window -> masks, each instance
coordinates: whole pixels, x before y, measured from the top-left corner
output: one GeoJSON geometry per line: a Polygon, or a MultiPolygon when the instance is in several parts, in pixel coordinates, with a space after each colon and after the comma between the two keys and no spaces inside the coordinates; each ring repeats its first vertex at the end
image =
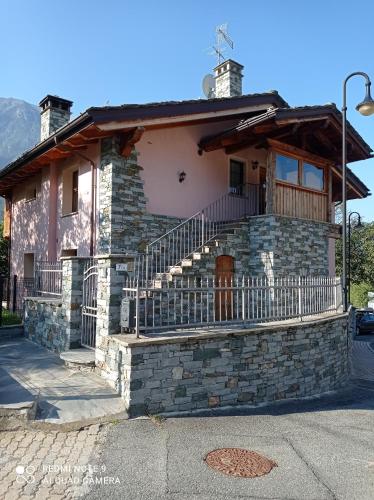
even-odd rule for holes
{"type": "Polygon", "coordinates": [[[276,178],[279,180],[295,184],[298,184],[298,168],[299,170],[298,160],[296,159],[280,155],[276,155],[276,178]]]}
{"type": "Polygon", "coordinates": [[[78,172],[77,170],[73,172],[72,177],[72,212],[74,212],[78,211],[78,172]]]}
{"type": "Polygon", "coordinates": [[[324,169],[310,163],[290,157],[278,154],[276,155],[276,179],[280,181],[302,186],[313,190],[324,191],[324,169]]]}
{"type": "Polygon", "coordinates": [[[324,170],[321,168],[311,164],[303,162],[303,168],[302,185],[305,187],[321,191],[323,191],[324,187],[324,170]]]}
{"type": "Polygon", "coordinates": [[[61,253],[61,256],[64,257],[72,257],[77,256],[77,249],[63,249],[61,253]]]}
{"type": "Polygon", "coordinates": [[[236,160],[230,159],[230,165],[229,192],[235,194],[242,195],[243,191],[244,179],[244,162],[236,160]]]}
{"type": "Polygon", "coordinates": [[[25,253],[24,256],[24,278],[33,278],[34,276],[34,253],[25,253]]]}
{"type": "Polygon", "coordinates": [[[28,201],[34,200],[36,199],[37,191],[37,186],[35,182],[32,182],[27,185],[25,189],[25,200],[28,201]]]}
{"type": "Polygon", "coordinates": [[[63,189],[62,212],[63,215],[67,215],[78,211],[79,193],[79,171],[70,169],[63,172],[63,189]]]}

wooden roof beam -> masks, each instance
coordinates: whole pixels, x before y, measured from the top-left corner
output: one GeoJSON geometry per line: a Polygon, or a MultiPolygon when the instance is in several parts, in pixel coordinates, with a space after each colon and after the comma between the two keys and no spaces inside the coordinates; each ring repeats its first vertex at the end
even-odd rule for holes
{"type": "Polygon", "coordinates": [[[295,146],[290,145],[273,139],[267,139],[268,145],[274,149],[279,150],[290,153],[305,159],[308,161],[314,162],[318,165],[322,165],[331,166],[334,162],[318,155],[309,152],[295,146]]]}
{"type": "Polygon", "coordinates": [[[312,117],[298,117],[290,118],[278,119],[274,122],[278,125],[284,125],[294,123],[300,123],[317,122],[322,121],[329,120],[329,116],[327,115],[322,115],[324,116],[312,117]]]}
{"type": "Polygon", "coordinates": [[[229,145],[225,148],[225,153],[228,154],[232,154],[243,149],[256,146],[261,140],[262,143],[262,138],[261,138],[257,136],[252,136],[251,138],[247,138],[246,140],[239,142],[235,144],[229,145]]]}
{"type": "Polygon", "coordinates": [[[130,131],[122,134],[121,141],[120,153],[123,157],[128,158],[133,150],[133,146],[140,140],[145,130],[145,127],[138,127],[130,131]]]}
{"type": "Polygon", "coordinates": [[[331,150],[335,155],[339,155],[340,154],[338,149],[333,143],[331,139],[324,133],[320,130],[321,131],[316,130],[315,133],[316,138],[329,150],[331,150]]]}

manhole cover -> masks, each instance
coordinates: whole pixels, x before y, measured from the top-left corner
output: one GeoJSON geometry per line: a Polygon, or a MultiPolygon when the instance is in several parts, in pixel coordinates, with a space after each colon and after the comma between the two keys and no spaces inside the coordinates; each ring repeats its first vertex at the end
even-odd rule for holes
{"type": "Polygon", "coordinates": [[[253,478],[268,474],[277,464],[273,461],[253,451],[237,448],[224,448],[209,452],[205,458],[205,461],[208,466],[225,474],[233,476],[253,478]]]}

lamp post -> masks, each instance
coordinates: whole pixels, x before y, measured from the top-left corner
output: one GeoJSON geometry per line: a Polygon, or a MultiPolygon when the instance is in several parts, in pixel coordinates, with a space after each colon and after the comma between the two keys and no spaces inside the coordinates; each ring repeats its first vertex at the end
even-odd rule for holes
{"type": "Polygon", "coordinates": [[[359,213],[357,212],[350,212],[348,218],[348,270],[347,279],[348,299],[348,303],[350,303],[351,287],[351,230],[352,226],[351,221],[351,216],[356,215],[358,220],[357,223],[356,228],[358,228],[362,226],[361,217],[359,213]]]}
{"type": "Polygon", "coordinates": [[[343,83],[343,96],[342,119],[342,213],[342,273],[343,299],[343,307],[344,313],[348,308],[347,277],[347,251],[346,247],[347,239],[347,216],[346,212],[347,198],[346,171],[346,113],[347,109],[346,100],[346,89],[348,80],[355,76],[362,76],[365,80],[366,92],[364,100],[356,106],[356,110],[365,116],[369,116],[374,113],[374,102],[370,93],[371,82],[367,74],[363,72],[354,72],[347,76],[343,83]]]}

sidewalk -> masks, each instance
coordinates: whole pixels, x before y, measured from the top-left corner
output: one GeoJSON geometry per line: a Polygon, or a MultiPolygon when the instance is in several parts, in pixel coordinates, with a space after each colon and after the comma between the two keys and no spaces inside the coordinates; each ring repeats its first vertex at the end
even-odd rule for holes
{"type": "Polygon", "coordinates": [[[0,405],[16,405],[37,401],[37,411],[35,423],[61,424],[90,423],[105,419],[126,417],[123,401],[100,377],[93,373],[71,371],[67,368],[57,355],[25,339],[18,339],[0,342],[0,405]]]}

